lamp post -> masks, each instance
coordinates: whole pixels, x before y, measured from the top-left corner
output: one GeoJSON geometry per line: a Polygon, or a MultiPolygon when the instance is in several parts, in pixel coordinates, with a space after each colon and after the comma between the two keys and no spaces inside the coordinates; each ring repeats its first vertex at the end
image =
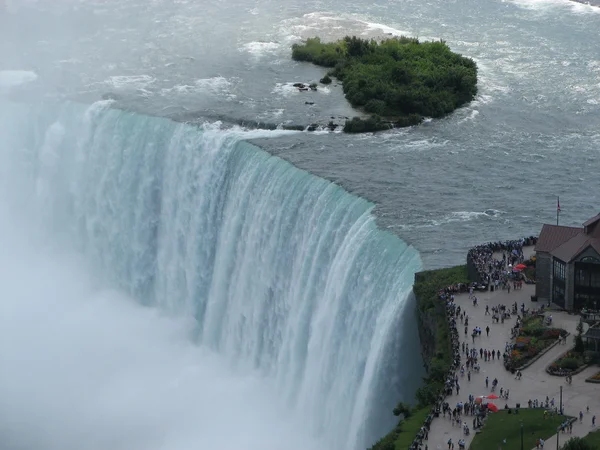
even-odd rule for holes
{"type": "Polygon", "coordinates": [[[521,436],[520,434],[521,440],[521,450],[524,450],[523,435],[523,423],[522,420],[520,426],[521,436]]]}
{"type": "MultiPolygon", "coordinates": [[[[561,384],[560,389],[560,399],[559,403],[560,407],[559,411],[559,415],[562,416],[563,412],[562,407],[562,394],[563,388],[561,384]]],[[[560,450],[559,440],[560,432],[561,427],[558,427],[557,430],[557,444],[556,446],[557,450],[560,450]]]]}
{"type": "Polygon", "coordinates": [[[562,401],[562,397],[563,387],[561,384],[560,389],[560,397],[559,406],[560,404],[559,410],[559,414],[561,415],[563,414],[562,401]]]}

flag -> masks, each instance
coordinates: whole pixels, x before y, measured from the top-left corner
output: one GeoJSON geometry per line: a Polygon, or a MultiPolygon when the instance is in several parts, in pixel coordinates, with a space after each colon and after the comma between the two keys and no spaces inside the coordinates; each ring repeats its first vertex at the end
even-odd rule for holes
{"type": "Polygon", "coordinates": [[[560,213],[561,211],[559,198],[557,196],[557,212],[560,213]]]}

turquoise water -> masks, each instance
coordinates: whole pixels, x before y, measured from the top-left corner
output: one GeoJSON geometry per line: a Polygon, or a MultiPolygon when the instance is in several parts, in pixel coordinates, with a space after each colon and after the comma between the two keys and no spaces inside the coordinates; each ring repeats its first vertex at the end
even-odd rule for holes
{"type": "Polygon", "coordinates": [[[371,204],[329,182],[304,172],[242,140],[249,137],[279,133],[221,130],[213,125],[203,129],[162,119],[118,111],[100,103],[88,107],[73,103],[23,105],[4,101],[0,107],[4,190],[10,200],[20,203],[65,242],[71,242],[98,270],[98,279],[171,316],[194,318],[194,341],[228,360],[236,370],[258,372],[286,406],[302,415],[301,428],[334,448],[361,448],[393,424],[392,404],[400,398],[410,398],[419,381],[419,348],[409,347],[416,334],[409,295],[414,273],[422,268],[418,253],[395,236],[376,227],[371,204]],[[396,359],[401,348],[402,362],[396,359]]]}

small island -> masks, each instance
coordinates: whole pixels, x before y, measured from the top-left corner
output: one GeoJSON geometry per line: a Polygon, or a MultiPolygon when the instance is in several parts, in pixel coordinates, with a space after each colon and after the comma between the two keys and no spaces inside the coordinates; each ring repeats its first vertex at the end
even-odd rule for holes
{"type": "Polygon", "coordinates": [[[380,42],[348,36],[336,42],[324,43],[317,37],[308,39],[305,43],[292,45],[292,58],[297,61],[304,61],[332,69],[320,81],[324,84],[331,83],[331,76],[341,80],[346,99],[354,106],[372,115],[367,118],[355,117],[345,122],[344,131],[354,133],[376,131],[419,124],[426,117],[439,118],[472,101],[477,93],[477,66],[473,60],[451,51],[444,41],[422,42],[415,38],[393,37],[380,42]]]}

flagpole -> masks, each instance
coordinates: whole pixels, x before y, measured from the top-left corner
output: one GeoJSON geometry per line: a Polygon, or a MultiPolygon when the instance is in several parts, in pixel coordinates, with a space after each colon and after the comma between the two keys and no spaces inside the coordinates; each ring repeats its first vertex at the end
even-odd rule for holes
{"type": "Polygon", "coordinates": [[[556,224],[558,227],[559,223],[559,219],[560,207],[559,197],[557,195],[557,211],[556,224]]]}

